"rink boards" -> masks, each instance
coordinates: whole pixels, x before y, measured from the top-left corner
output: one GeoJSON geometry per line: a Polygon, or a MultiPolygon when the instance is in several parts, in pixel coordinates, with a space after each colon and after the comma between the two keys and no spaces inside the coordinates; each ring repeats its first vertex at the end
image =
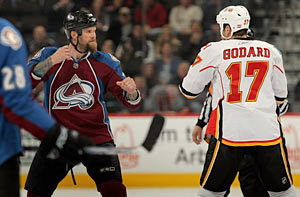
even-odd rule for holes
{"type": "MultiPolygon", "coordinates": [[[[204,142],[199,145],[195,145],[192,141],[191,134],[198,115],[180,115],[182,116],[167,114],[165,123],[162,134],[158,140],[156,145],[152,151],[148,152],[142,148],[138,148],[134,154],[126,155],[119,155],[120,160],[123,172],[124,183],[129,187],[155,187],[160,186],[165,187],[198,186],[207,148],[207,144],[204,142]]],[[[142,143],[147,133],[151,120],[152,114],[144,114],[142,115],[111,115],[110,118],[112,128],[117,146],[122,147],[136,147],[142,143]]],[[[290,162],[293,174],[294,184],[299,187],[300,185],[300,114],[289,114],[282,117],[283,130],[286,136],[290,162]]],[[[95,187],[93,182],[86,173],[84,166],[79,165],[74,168],[77,183],[77,187],[95,187]]],[[[28,170],[30,164],[34,154],[26,152],[25,156],[21,159],[21,174],[22,172],[21,183],[23,187],[28,170]]],[[[31,136],[25,133],[23,136],[23,145],[38,145],[39,142],[35,141],[31,136]]],[[[73,183],[69,174],[60,185],[62,187],[72,187],[73,183]]],[[[237,186],[239,181],[235,181],[233,185],[237,186]]]]}

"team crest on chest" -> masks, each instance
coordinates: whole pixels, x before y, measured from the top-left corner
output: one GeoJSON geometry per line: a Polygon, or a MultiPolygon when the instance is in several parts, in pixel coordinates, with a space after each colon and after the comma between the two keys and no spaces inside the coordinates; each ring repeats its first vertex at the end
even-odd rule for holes
{"type": "Polygon", "coordinates": [[[64,84],[58,88],[55,92],[53,96],[55,103],[52,108],[53,109],[69,109],[72,107],[78,106],[79,108],[84,110],[88,109],[94,104],[94,100],[93,93],[95,89],[93,84],[91,82],[84,80],[82,80],[75,74],[69,82],[64,84]]]}

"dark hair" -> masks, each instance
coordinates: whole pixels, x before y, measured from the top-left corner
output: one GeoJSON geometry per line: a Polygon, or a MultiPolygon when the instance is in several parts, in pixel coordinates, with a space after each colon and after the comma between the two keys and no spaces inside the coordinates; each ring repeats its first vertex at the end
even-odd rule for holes
{"type": "MultiPolygon", "coordinates": [[[[233,36],[242,36],[247,35],[247,33],[248,29],[246,28],[247,29],[242,29],[238,31],[233,33],[233,36]]],[[[225,30],[226,26],[229,26],[229,24],[223,24],[223,27],[225,30]]]]}
{"type": "Polygon", "coordinates": [[[242,36],[247,35],[247,33],[248,29],[242,29],[238,31],[233,33],[233,36],[242,36]]]}

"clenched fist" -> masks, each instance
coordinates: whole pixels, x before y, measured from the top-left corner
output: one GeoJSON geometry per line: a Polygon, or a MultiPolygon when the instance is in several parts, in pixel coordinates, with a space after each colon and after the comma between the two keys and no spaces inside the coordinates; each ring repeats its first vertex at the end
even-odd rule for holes
{"type": "Polygon", "coordinates": [[[134,81],[131,77],[127,77],[121,81],[118,81],[115,83],[119,86],[125,91],[129,94],[135,93],[136,91],[136,85],[134,81]]]}
{"type": "Polygon", "coordinates": [[[134,100],[138,97],[137,88],[136,90],[136,85],[135,81],[131,78],[129,77],[127,77],[121,81],[117,81],[116,84],[121,87],[125,92],[126,90],[127,95],[125,96],[130,100],[134,100]]]}

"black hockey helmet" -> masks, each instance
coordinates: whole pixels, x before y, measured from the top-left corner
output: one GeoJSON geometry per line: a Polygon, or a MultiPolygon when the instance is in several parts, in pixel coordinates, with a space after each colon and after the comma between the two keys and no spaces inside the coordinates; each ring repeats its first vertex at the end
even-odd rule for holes
{"type": "Polygon", "coordinates": [[[77,11],[75,12],[69,13],[63,22],[63,26],[68,39],[71,39],[70,33],[72,32],[70,31],[76,31],[80,37],[81,33],[82,35],[82,29],[89,27],[95,26],[97,21],[93,14],[85,11],[77,11]]]}

